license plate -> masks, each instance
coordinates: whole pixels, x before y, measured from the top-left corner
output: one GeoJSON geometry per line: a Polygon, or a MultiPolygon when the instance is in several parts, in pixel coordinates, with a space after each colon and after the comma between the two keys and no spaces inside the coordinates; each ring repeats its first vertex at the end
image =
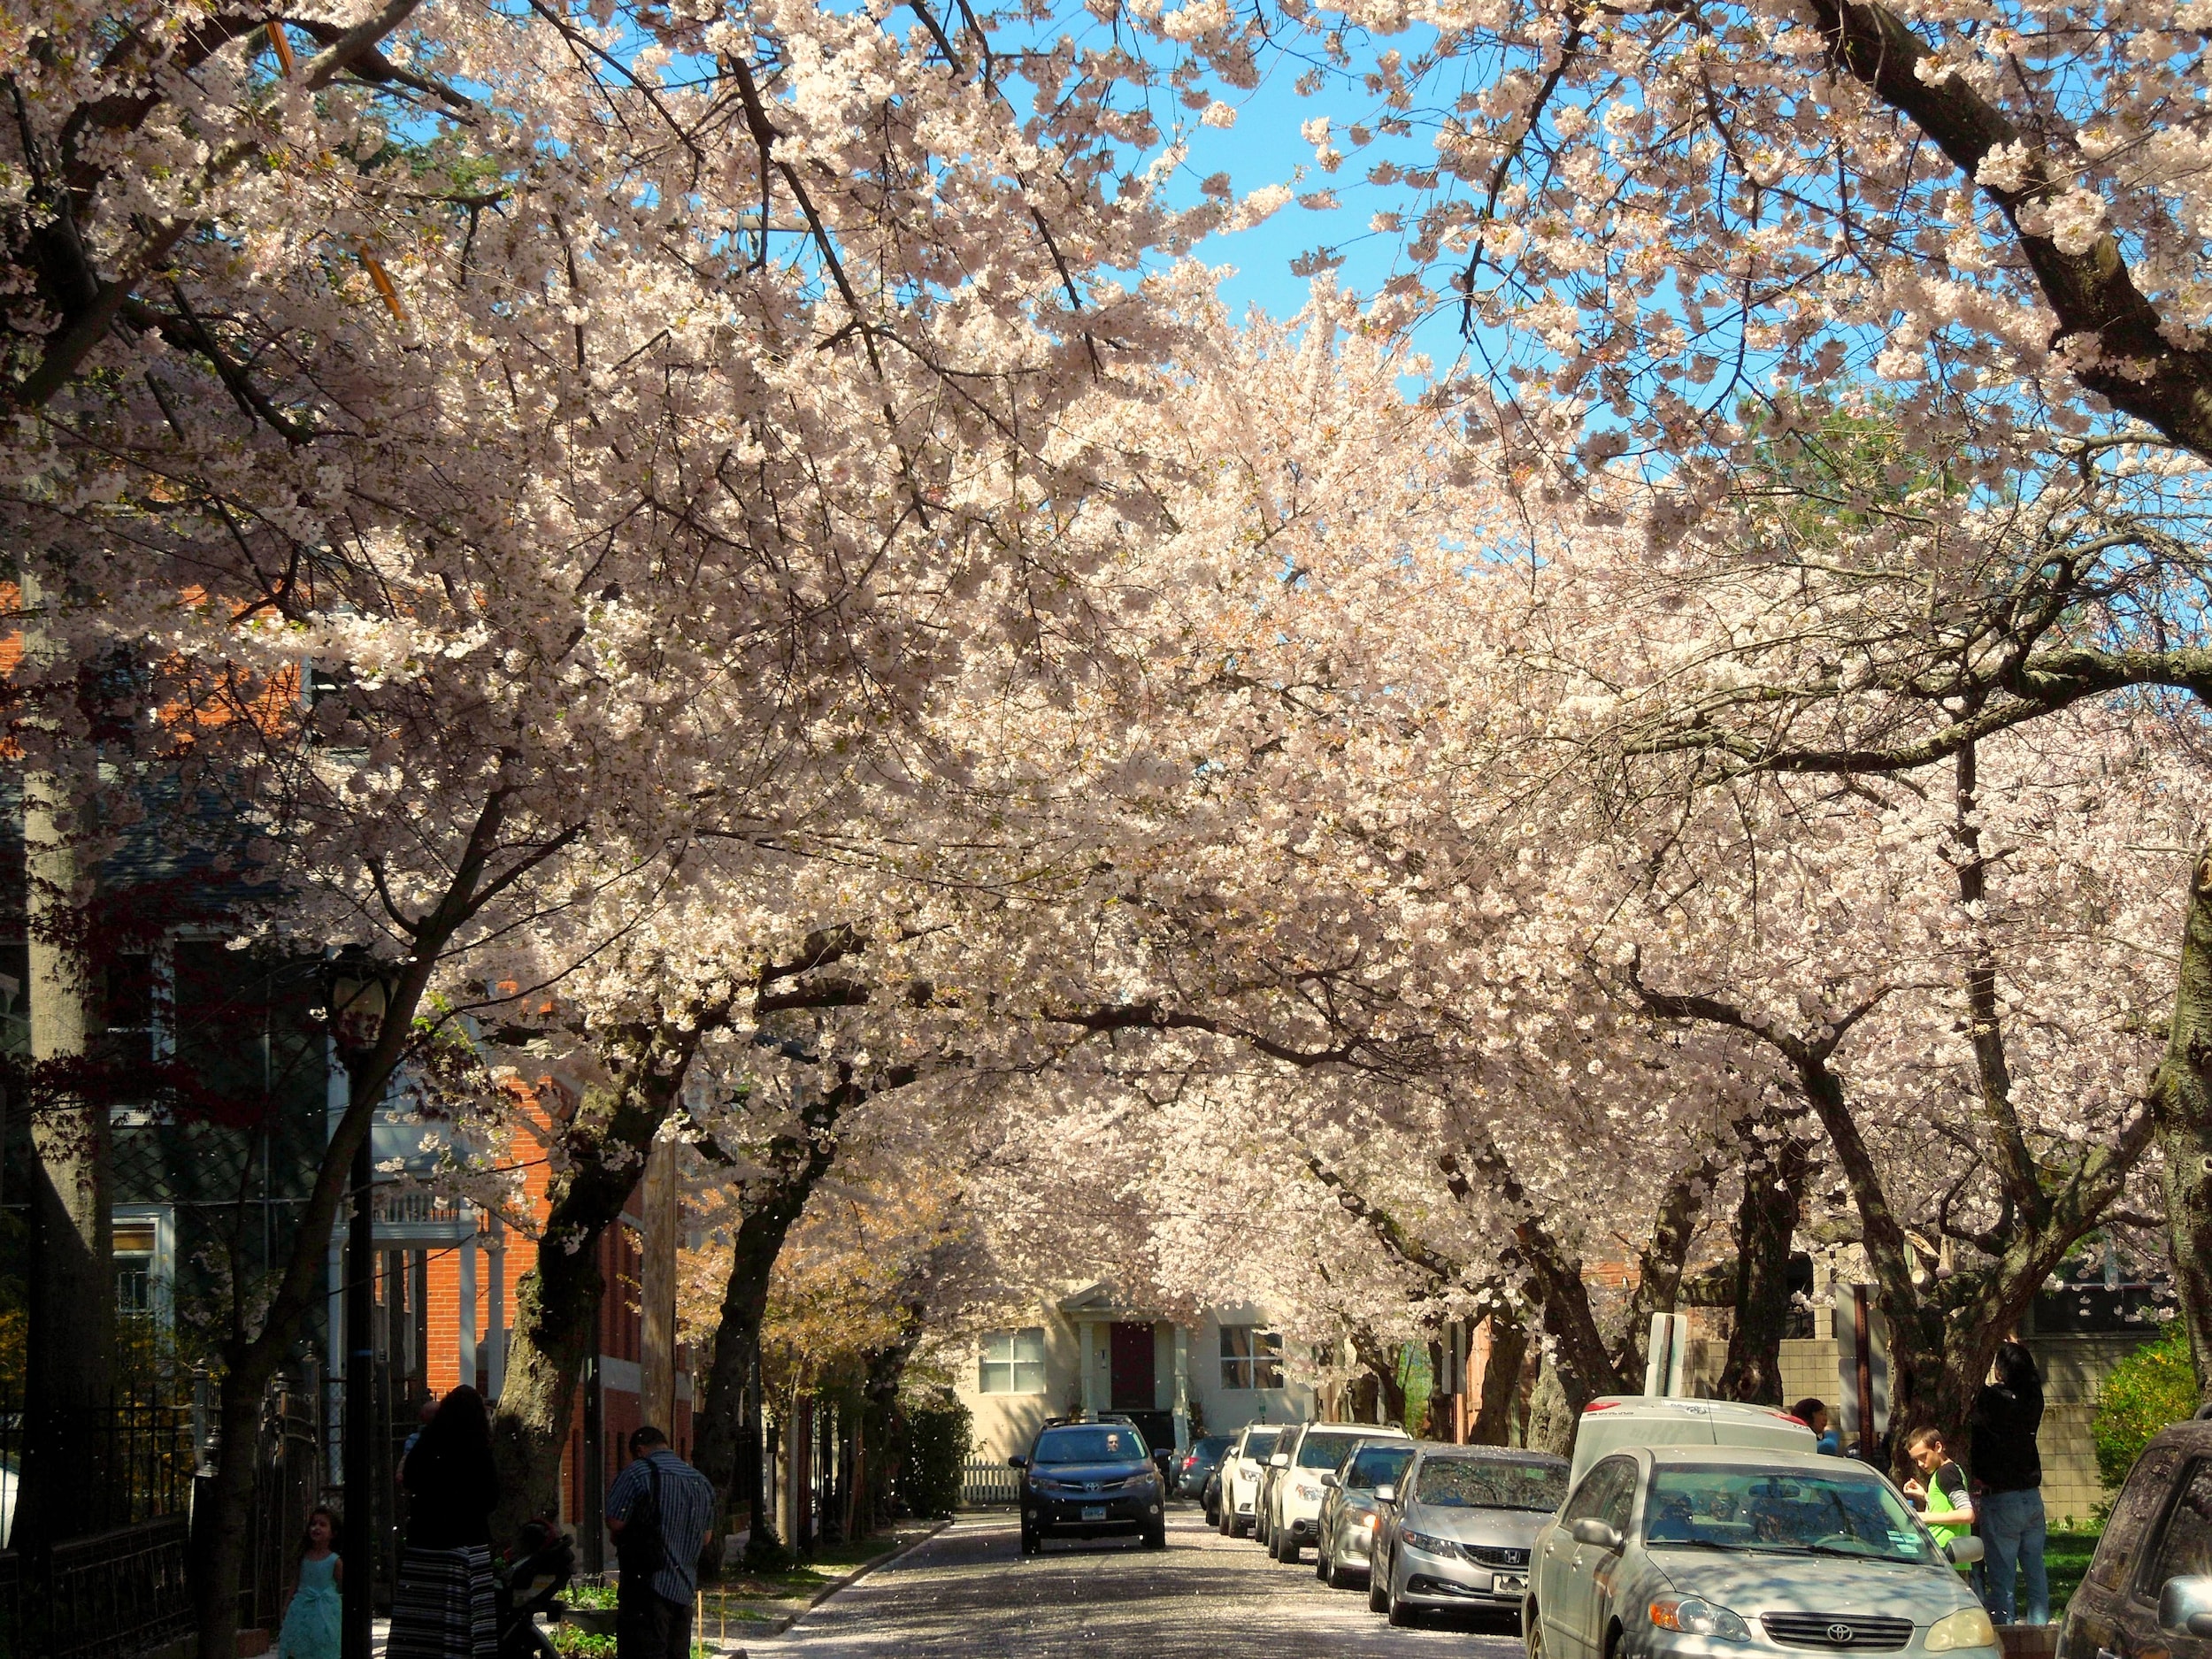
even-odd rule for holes
{"type": "Polygon", "coordinates": [[[1525,1593],[1526,1580],[1525,1575],[1499,1572],[1493,1575],[1493,1594],[1517,1594],[1525,1593]]]}
{"type": "Polygon", "coordinates": [[[1105,1521],[1108,1512],[1107,1505],[1085,1505],[1080,1512],[1083,1521],[1091,1522],[1105,1521]]]}

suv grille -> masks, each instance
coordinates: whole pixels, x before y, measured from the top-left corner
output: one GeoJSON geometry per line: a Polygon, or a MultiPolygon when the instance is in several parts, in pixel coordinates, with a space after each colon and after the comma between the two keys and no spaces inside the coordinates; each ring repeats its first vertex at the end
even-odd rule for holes
{"type": "Polygon", "coordinates": [[[1910,1640],[1914,1626],[1909,1619],[1879,1616],[1792,1612],[1763,1614],[1761,1621],[1768,1634],[1779,1643],[1841,1651],[1892,1651],[1903,1648],[1910,1640]]]}
{"type": "Polygon", "coordinates": [[[1515,1569],[1526,1568],[1531,1554],[1527,1549],[1470,1544],[1463,1544],[1461,1548],[1471,1560],[1493,1567],[1515,1569]]]}

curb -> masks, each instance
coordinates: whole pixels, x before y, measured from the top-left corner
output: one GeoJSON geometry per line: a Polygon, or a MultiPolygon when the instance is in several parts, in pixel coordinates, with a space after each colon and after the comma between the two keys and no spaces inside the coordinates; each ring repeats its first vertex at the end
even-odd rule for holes
{"type": "MultiPolygon", "coordinates": [[[[782,1635],[831,1596],[921,1548],[953,1525],[953,1518],[948,1517],[902,1546],[864,1562],[845,1576],[824,1585],[801,1609],[763,1623],[746,1632],[746,1640],[773,1639],[782,1635]]],[[[721,1659],[747,1659],[747,1648],[741,1645],[718,1647],[701,1643],[721,1659]]]]}

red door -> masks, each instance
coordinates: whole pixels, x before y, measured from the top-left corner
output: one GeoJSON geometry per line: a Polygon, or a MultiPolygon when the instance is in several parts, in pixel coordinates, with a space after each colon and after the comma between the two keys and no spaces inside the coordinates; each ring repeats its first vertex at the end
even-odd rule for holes
{"type": "Polygon", "coordinates": [[[1118,1410],[1150,1410],[1155,1405],[1155,1330],[1150,1323],[1114,1323],[1110,1328],[1110,1386],[1111,1409],[1118,1410]]]}

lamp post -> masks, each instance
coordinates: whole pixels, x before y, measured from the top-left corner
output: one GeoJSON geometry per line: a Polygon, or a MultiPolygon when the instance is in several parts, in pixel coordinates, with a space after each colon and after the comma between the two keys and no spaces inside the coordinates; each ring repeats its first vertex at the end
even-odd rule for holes
{"type": "MultiPolygon", "coordinates": [[[[373,1457],[372,1442],[373,1346],[373,1224],[370,1199],[373,1171],[373,1129],[363,1136],[352,1157],[350,1184],[352,1197],[344,1273],[343,1321],[347,1356],[344,1383],[343,1479],[345,1496],[342,1557],[348,1564],[342,1589],[342,1659],[371,1659],[372,1634],[373,1457]]],[[[357,1089],[357,1069],[377,1047],[390,998],[393,967],[377,962],[358,946],[346,946],[325,964],[326,1004],[333,1048],[347,1073],[349,1109],[357,1089]]]]}

